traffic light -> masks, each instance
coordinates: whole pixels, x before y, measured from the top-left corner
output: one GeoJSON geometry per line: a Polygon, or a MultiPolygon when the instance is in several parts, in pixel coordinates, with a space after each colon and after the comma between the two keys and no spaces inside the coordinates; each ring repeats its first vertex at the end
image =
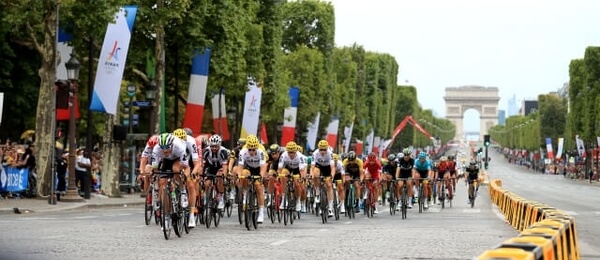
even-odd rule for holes
{"type": "Polygon", "coordinates": [[[484,135],[484,144],[487,148],[490,144],[490,135],[484,135]]]}

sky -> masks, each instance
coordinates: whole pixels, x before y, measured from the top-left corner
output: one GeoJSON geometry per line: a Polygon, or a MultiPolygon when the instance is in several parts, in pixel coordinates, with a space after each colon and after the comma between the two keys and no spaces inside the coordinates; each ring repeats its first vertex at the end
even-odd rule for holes
{"type": "MultiPolygon", "coordinates": [[[[417,87],[419,104],[425,109],[432,109],[437,117],[445,117],[444,91],[446,87],[457,87],[471,85],[499,88],[499,110],[507,110],[508,100],[515,95],[517,100],[536,100],[538,95],[558,90],[569,80],[568,67],[571,60],[583,58],[586,47],[600,44],[600,1],[594,0],[520,0],[487,1],[475,0],[330,0],[335,9],[336,24],[335,41],[338,47],[349,46],[355,43],[361,45],[368,51],[387,53],[394,56],[400,67],[398,79],[399,84],[409,84],[417,87]]],[[[464,115],[466,131],[479,131],[479,113],[469,109],[464,115]]]]}

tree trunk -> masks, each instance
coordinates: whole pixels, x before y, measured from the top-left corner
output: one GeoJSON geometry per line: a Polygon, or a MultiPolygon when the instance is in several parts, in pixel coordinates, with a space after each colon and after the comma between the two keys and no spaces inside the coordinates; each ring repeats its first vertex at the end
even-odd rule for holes
{"type": "MultiPolygon", "coordinates": [[[[157,86],[156,99],[157,105],[155,109],[153,109],[153,118],[155,118],[154,125],[152,126],[151,133],[159,133],[161,130],[161,124],[162,120],[161,116],[163,107],[162,108],[165,71],[165,61],[164,26],[159,22],[158,22],[155,29],[156,30],[155,51],[155,61],[156,59],[155,68],[155,82],[157,86]]],[[[157,9],[161,9],[164,8],[164,4],[163,0],[157,0],[157,9]]]]}
{"type": "Polygon", "coordinates": [[[54,5],[45,5],[51,9],[47,9],[44,19],[44,40],[42,44],[36,47],[42,57],[41,62],[41,66],[38,72],[40,79],[40,84],[36,117],[36,147],[39,147],[36,153],[38,181],[37,187],[38,195],[46,195],[50,193],[52,178],[52,172],[51,172],[53,160],[52,156],[54,148],[54,136],[53,122],[54,116],[51,114],[55,112],[53,101],[53,95],[55,91],[54,85],[56,77],[56,36],[57,30],[56,26],[57,18],[57,11],[54,5]]]}
{"type": "Polygon", "coordinates": [[[121,162],[122,152],[122,146],[120,142],[113,142],[112,137],[113,126],[117,123],[119,116],[117,111],[117,115],[106,114],[105,133],[109,133],[103,136],[103,158],[103,163],[101,175],[101,189],[104,194],[110,197],[121,197],[119,178],[119,170],[121,162]]]}

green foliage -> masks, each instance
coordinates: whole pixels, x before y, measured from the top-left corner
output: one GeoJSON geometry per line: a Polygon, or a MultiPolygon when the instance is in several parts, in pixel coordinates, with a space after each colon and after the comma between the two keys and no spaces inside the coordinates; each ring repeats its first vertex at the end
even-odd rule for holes
{"type": "Polygon", "coordinates": [[[538,109],[540,121],[540,133],[538,142],[541,144],[545,144],[545,138],[550,137],[555,143],[559,137],[563,137],[566,124],[566,117],[567,113],[566,102],[559,96],[551,94],[538,95],[538,109]]]}

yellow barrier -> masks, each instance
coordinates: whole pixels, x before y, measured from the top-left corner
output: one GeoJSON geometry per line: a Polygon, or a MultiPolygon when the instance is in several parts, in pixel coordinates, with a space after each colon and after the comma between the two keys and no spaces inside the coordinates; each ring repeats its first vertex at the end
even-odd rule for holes
{"type": "Polygon", "coordinates": [[[500,259],[523,260],[535,260],[533,253],[525,251],[521,249],[515,248],[499,248],[501,249],[488,250],[475,259],[480,260],[494,260],[500,259]]]}
{"type": "Polygon", "coordinates": [[[563,211],[545,204],[529,201],[503,189],[501,180],[495,179],[489,182],[489,192],[491,200],[505,216],[506,222],[522,233],[517,237],[508,239],[493,249],[484,252],[477,259],[541,259],[576,260],[580,259],[579,247],[577,241],[577,232],[574,218],[563,211]]]}

